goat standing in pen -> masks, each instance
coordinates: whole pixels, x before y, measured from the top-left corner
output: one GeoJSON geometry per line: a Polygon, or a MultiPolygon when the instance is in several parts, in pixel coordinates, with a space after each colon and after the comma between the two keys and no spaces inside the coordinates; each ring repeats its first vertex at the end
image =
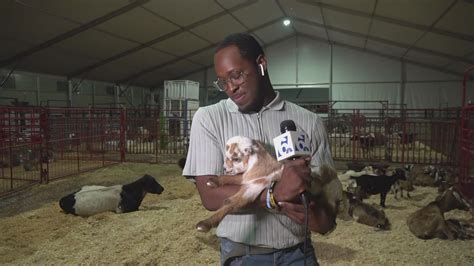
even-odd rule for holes
{"type": "Polygon", "coordinates": [[[361,190],[369,195],[380,194],[380,206],[385,208],[385,202],[386,196],[392,186],[396,181],[400,179],[402,180],[406,180],[405,172],[402,168],[397,168],[392,175],[383,175],[377,176],[371,175],[351,176],[351,178],[356,180],[357,187],[360,187],[360,191],[361,190]]]}

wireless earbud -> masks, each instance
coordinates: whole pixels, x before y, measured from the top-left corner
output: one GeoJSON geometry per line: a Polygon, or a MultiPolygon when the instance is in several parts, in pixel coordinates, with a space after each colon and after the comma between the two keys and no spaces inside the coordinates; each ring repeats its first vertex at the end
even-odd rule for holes
{"type": "Polygon", "coordinates": [[[264,76],[264,69],[262,64],[259,64],[261,72],[261,75],[264,76]]]}

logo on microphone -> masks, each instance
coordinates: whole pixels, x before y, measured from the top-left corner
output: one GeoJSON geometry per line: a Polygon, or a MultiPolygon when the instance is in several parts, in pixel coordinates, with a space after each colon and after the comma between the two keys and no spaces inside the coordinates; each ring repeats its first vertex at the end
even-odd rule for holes
{"type": "Polygon", "coordinates": [[[291,157],[309,155],[311,154],[310,149],[309,139],[305,134],[301,132],[292,131],[288,131],[274,138],[274,143],[277,160],[280,161],[291,157]]]}

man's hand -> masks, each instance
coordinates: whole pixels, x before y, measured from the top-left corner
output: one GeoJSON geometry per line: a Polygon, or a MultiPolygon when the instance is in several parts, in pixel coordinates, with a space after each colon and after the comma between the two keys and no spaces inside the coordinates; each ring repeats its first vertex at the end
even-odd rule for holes
{"type": "MultiPolygon", "coordinates": [[[[304,224],[305,220],[305,209],[303,204],[299,203],[283,202],[279,202],[280,211],[286,215],[291,219],[297,223],[300,224],[304,224]]],[[[314,211],[310,211],[312,210],[316,207],[316,203],[310,200],[310,204],[308,206],[309,209],[308,214],[309,214],[308,221],[313,223],[314,225],[316,220],[315,218],[314,211]]],[[[309,224],[308,228],[312,228],[311,224],[309,224]]]]}
{"type": "MultiPolygon", "coordinates": [[[[313,201],[310,201],[308,207],[308,230],[324,234],[328,232],[335,227],[335,217],[328,213],[326,209],[313,201]]],[[[286,215],[295,222],[299,224],[304,224],[305,220],[305,209],[303,204],[287,202],[279,202],[280,211],[286,215]]]]}
{"type": "Polygon", "coordinates": [[[301,198],[300,196],[303,191],[308,190],[311,186],[311,170],[309,167],[310,157],[305,157],[294,160],[290,160],[285,162],[281,178],[275,186],[274,191],[274,195],[276,200],[280,202],[298,202],[301,198]]]}
{"type": "MultiPolygon", "coordinates": [[[[294,160],[290,160],[285,163],[281,179],[276,184],[274,190],[274,196],[279,205],[281,212],[297,223],[303,224],[305,220],[305,211],[304,206],[301,202],[301,194],[305,191],[309,191],[311,186],[312,177],[311,176],[311,170],[309,166],[308,167],[311,157],[306,157],[294,160]]],[[[335,225],[335,215],[330,212],[324,202],[316,202],[312,199],[308,206],[308,224],[309,230],[324,234],[330,231],[335,225]]]]}

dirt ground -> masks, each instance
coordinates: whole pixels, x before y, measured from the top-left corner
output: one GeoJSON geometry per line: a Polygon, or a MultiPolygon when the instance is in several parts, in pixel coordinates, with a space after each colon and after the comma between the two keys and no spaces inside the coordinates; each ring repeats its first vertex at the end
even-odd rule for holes
{"type": "MultiPolygon", "coordinates": [[[[218,241],[213,232],[208,234],[196,232],[193,225],[210,214],[202,206],[194,184],[181,177],[179,168],[174,165],[134,164],[129,163],[114,166],[56,181],[47,185],[35,186],[12,197],[0,200],[0,264],[28,265],[39,264],[148,264],[171,265],[219,265],[218,241]],[[153,175],[166,190],[160,195],[147,194],[139,211],[125,214],[105,213],[86,218],[63,214],[58,205],[58,200],[63,196],[78,189],[84,185],[103,185],[122,184],[134,181],[146,173],[153,175]]],[[[374,228],[350,221],[339,220],[337,229],[328,236],[313,234],[312,239],[320,264],[326,265],[471,265],[474,260],[474,241],[423,240],[418,239],[410,233],[406,225],[406,216],[434,199],[437,195],[436,188],[418,187],[412,193],[412,198],[395,200],[393,194],[388,194],[386,212],[392,226],[390,231],[378,231],[374,228]]],[[[470,214],[462,211],[453,211],[446,214],[446,218],[471,219],[470,214]]],[[[379,196],[372,196],[367,202],[379,203],[379,196]]]]}

